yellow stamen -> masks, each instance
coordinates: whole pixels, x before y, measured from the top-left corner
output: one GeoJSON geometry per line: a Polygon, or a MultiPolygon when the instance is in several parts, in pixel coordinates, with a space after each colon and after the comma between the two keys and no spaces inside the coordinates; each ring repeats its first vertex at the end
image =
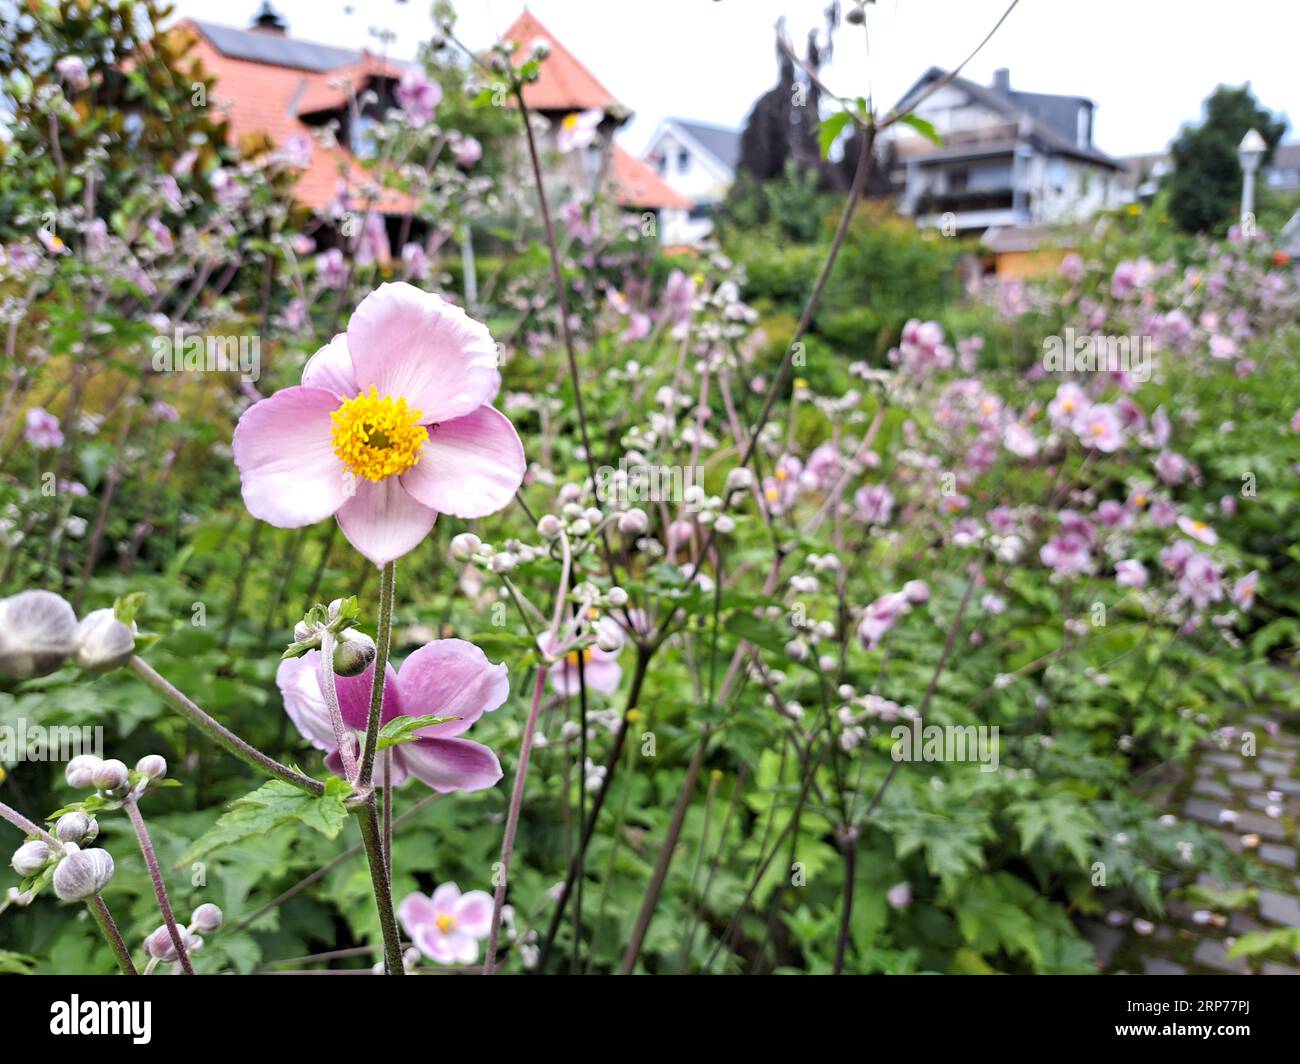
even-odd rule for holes
{"type": "Polygon", "coordinates": [[[778,501],[780,497],[779,491],[775,487],[770,487],[766,490],[765,495],[767,501],[774,503],[778,501]]]}
{"type": "Polygon", "coordinates": [[[566,661],[573,666],[577,667],[579,663],[579,657],[581,654],[581,661],[585,664],[590,663],[592,656],[592,647],[587,647],[580,651],[573,651],[566,655],[566,661]]]}
{"type": "Polygon", "coordinates": [[[577,128],[579,117],[579,113],[569,113],[563,120],[562,124],[565,129],[571,131],[577,128]]]}
{"type": "Polygon", "coordinates": [[[450,934],[457,928],[457,920],[455,916],[445,913],[438,915],[435,919],[435,923],[439,931],[445,934],[450,934]]]}
{"type": "Polygon", "coordinates": [[[331,415],[333,423],[332,436],[334,453],[355,475],[376,482],[404,472],[414,466],[428,437],[427,429],[419,423],[422,412],[408,408],[405,400],[379,396],[373,386],[368,395],[361,395],[346,401],[331,415]]]}

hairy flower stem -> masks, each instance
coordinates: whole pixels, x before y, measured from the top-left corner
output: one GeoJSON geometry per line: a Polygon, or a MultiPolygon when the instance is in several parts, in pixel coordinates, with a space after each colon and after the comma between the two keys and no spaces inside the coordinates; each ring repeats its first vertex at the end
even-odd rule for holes
{"type": "Polygon", "coordinates": [[[527,772],[548,669],[544,664],[538,667],[531,704],[522,741],[520,755],[508,810],[494,895],[494,905],[487,952],[483,969],[483,975],[490,975],[494,972],[503,905],[508,884],[509,871],[522,803],[527,772]]]}
{"type": "Polygon", "coordinates": [[[349,781],[356,781],[358,772],[353,736],[343,721],[338,696],[333,661],[337,642],[333,632],[326,630],[322,635],[318,673],[320,686],[326,702],[335,739],[339,752],[345,778],[349,781]]]}
{"type": "Polygon", "coordinates": [[[0,802],[0,819],[4,819],[21,831],[26,835],[38,838],[45,842],[56,852],[62,852],[62,844],[49,833],[5,803],[0,802]]]}
{"type": "Polygon", "coordinates": [[[247,743],[206,713],[138,656],[133,656],[128,667],[160,694],[197,728],[232,754],[259,770],[311,793],[320,794],[324,792],[324,784],[285,765],[247,743]]]}
{"type": "Polygon", "coordinates": [[[391,882],[385,862],[374,793],[371,792],[367,800],[356,807],[354,811],[358,817],[371,877],[384,945],[385,975],[405,975],[402,957],[402,947],[393,906],[391,882]]]}
{"type": "Polygon", "coordinates": [[[139,844],[147,866],[158,903],[174,949],[183,972],[187,975],[195,975],[187,952],[185,938],[177,924],[169,901],[161,871],[149,833],[139,808],[137,795],[131,794],[123,803],[135,830],[139,844]]]}
{"type": "Polygon", "coordinates": [[[395,591],[395,561],[390,561],[382,568],[377,628],[375,668],[364,747],[357,783],[359,789],[363,792],[369,788],[373,775],[376,749],[381,721],[386,669],[391,646],[392,621],[395,591]]]}
{"type": "Polygon", "coordinates": [[[86,900],[87,908],[97,923],[115,958],[122,974],[134,976],[138,974],[118,928],[100,894],[96,894],[86,900]]]}

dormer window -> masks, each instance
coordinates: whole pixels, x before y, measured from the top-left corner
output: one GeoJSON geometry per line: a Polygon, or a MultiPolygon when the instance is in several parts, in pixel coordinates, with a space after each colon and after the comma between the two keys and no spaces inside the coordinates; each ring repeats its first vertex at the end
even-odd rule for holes
{"type": "Polygon", "coordinates": [[[677,156],[678,172],[682,174],[687,173],[690,168],[690,157],[689,152],[685,149],[680,149],[677,156]]]}
{"type": "Polygon", "coordinates": [[[1077,114],[1077,128],[1076,145],[1080,148],[1087,148],[1091,145],[1090,108],[1085,104],[1080,104],[1077,114]]]}

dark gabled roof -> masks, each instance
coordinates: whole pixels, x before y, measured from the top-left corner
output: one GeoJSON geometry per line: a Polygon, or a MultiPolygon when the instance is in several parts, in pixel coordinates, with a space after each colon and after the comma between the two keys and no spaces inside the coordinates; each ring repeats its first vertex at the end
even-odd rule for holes
{"type": "MultiPolygon", "coordinates": [[[[1012,91],[1009,96],[993,88],[984,86],[958,75],[950,83],[977,101],[1021,124],[1024,138],[1048,153],[1061,154],[1083,159],[1117,170],[1123,169],[1123,164],[1093,147],[1079,148],[1075,141],[1075,119],[1071,118],[1068,134],[1057,129],[1055,123],[1064,115],[1066,106],[1072,106],[1076,115],[1079,104],[1093,105],[1091,101],[1083,97],[1056,96],[1012,91]],[[1049,122],[1044,116],[1051,115],[1055,121],[1049,122]]],[[[947,72],[933,65],[903,95],[896,106],[896,111],[924,86],[937,79],[947,77],[947,72]]]]}
{"type": "Polygon", "coordinates": [[[741,133],[737,130],[672,117],[669,121],[680,128],[716,159],[728,168],[734,170],[739,159],[741,144],[741,133]]]}
{"type": "Polygon", "coordinates": [[[1080,105],[1086,105],[1090,111],[1094,108],[1092,101],[1083,97],[1021,92],[1012,89],[1009,96],[1015,104],[1062,137],[1074,142],[1077,132],[1077,118],[1080,105]]]}
{"type": "Polygon", "coordinates": [[[203,33],[217,50],[229,58],[318,72],[330,71],[356,62],[361,58],[362,52],[303,41],[275,34],[231,27],[196,19],[191,20],[203,33]]]}

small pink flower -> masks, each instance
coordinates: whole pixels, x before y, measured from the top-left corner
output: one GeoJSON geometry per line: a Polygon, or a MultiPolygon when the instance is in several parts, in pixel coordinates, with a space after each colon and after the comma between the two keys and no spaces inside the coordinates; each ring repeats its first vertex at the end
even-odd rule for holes
{"type": "Polygon", "coordinates": [[[348,272],[346,263],[341,250],[337,248],[330,248],[316,257],[317,275],[322,285],[327,289],[336,290],[342,289],[347,282],[348,272]]]}
{"type": "MultiPolygon", "coordinates": [[[[485,712],[492,712],[504,703],[510,690],[505,664],[492,664],[478,646],[459,639],[434,640],[412,653],[397,670],[389,663],[385,676],[382,724],[400,716],[439,716],[456,718],[418,731],[418,739],[392,747],[392,779],[384,774],[385,758],[376,758],[375,780],[379,786],[401,786],[412,776],[439,793],[482,790],[493,786],[503,775],[496,755],[488,747],[459,737],[485,712]]],[[[327,705],[320,684],[321,653],[314,649],[301,657],[282,660],[276,676],[286,711],[302,736],[326,754],[326,767],[342,776],[342,766],[327,705]]],[[[343,723],[356,733],[365,731],[375,670],[373,665],[356,677],[335,677],[343,723]]]]}
{"type": "Polygon", "coordinates": [[[463,136],[458,142],[454,150],[454,157],[456,162],[460,167],[468,169],[474,166],[482,157],[482,147],[479,141],[472,136],[463,136]]]}
{"type": "Polygon", "coordinates": [[[604,116],[598,108],[569,114],[561,121],[556,138],[556,147],[559,152],[566,153],[589,146],[595,138],[599,126],[604,116]]]}
{"type": "Polygon", "coordinates": [[[1039,450],[1039,443],[1030,430],[1020,422],[1011,422],[1003,432],[1003,445],[1010,452],[1021,457],[1031,457],[1037,454],[1039,450]]]}
{"type": "Polygon", "coordinates": [[[1127,559],[1117,562],[1116,567],[1116,584],[1121,587],[1135,588],[1139,589],[1147,586],[1148,576],[1145,568],[1139,561],[1132,559],[1127,559]]]}
{"type": "Polygon", "coordinates": [[[407,896],[399,905],[397,915],[405,930],[417,948],[428,958],[440,964],[473,964],[479,957],[479,942],[489,937],[494,906],[493,898],[484,891],[473,891],[463,894],[455,883],[445,883],[436,888],[431,898],[415,892],[407,896]]]}
{"type": "Polygon", "coordinates": [[[1067,281],[1076,282],[1083,277],[1085,270],[1084,260],[1076,253],[1072,252],[1064,255],[1058,270],[1067,281]]]}
{"type": "Polygon", "coordinates": [[[866,524],[885,525],[889,523],[895,502],[894,496],[886,486],[882,485],[868,485],[858,489],[854,497],[856,518],[866,524]]]}
{"type": "Polygon", "coordinates": [[[1178,584],[1178,591],[1191,600],[1196,609],[1203,609],[1211,603],[1222,600],[1223,592],[1220,571],[1207,556],[1198,552],[1192,554],[1186,559],[1178,584]]]}
{"type": "Polygon", "coordinates": [[[286,388],[246,410],[234,431],[233,456],[241,476],[244,503],[253,516],[281,528],[302,527],[336,515],[346,537],[362,554],[380,566],[413,550],[430,531],[440,510],[462,518],[483,517],[506,507],[521,483],[525,469],[523,446],[509,420],[490,405],[500,386],[496,348],[486,327],[438,297],[403,283],[387,283],[366,297],[353,314],[346,329],[308,360],[300,386],[286,388]]]}
{"type": "Polygon", "coordinates": [[[421,67],[414,65],[406,69],[395,92],[396,99],[414,126],[421,127],[429,123],[442,99],[443,93],[440,84],[429,79],[421,67]]]}
{"type": "Polygon", "coordinates": [[[1068,426],[1085,413],[1089,404],[1086,396],[1079,386],[1071,382],[1066,382],[1059,387],[1056,396],[1048,405],[1048,415],[1053,425],[1059,428],[1068,426]]]}
{"type": "MultiPolygon", "coordinates": [[[[584,683],[587,688],[605,694],[610,694],[616,691],[621,681],[622,671],[617,659],[617,653],[608,652],[595,645],[569,652],[550,669],[551,686],[562,696],[576,696],[584,683]],[[581,657],[581,678],[579,674],[579,661],[581,657]]],[[[549,632],[545,632],[536,640],[544,654],[551,655],[558,649],[549,632]]]]}
{"type": "Polygon", "coordinates": [[[1073,428],[1080,441],[1086,446],[1094,447],[1103,452],[1110,453],[1119,449],[1123,442],[1122,422],[1113,405],[1099,403],[1089,407],[1074,419],[1073,428]]]}
{"type": "Polygon", "coordinates": [[[24,439],[36,450],[49,450],[63,445],[64,438],[58,418],[41,407],[36,407],[28,411],[25,418],[24,439]]]}
{"type": "Polygon", "coordinates": [[[64,56],[56,62],[55,68],[59,76],[64,82],[68,89],[74,92],[80,92],[89,87],[90,81],[88,71],[84,60],[77,56],[64,56]]]}
{"type": "Polygon", "coordinates": [[[1167,484],[1174,485],[1181,484],[1186,478],[1188,471],[1187,461],[1179,454],[1169,451],[1162,451],[1154,463],[1155,470],[1160,479],[1167,484]]]}
{"type": "Polygon", "coordinates": [[[1184,515],[1177,519],[1178,527],[1186,534],[1204,544],[1213,545],[1218,542],[1218,535],[1207,523],[1184,515]]]}
{"type": "Polygon", "coordinates": [[[1083,536],[1072,532],[1063,532],[1049,540],[1040,550],[1040,557],[1043,563],[1054,571],[1058,576],[1067,577],[1080,573],[1088,566],[1091,556],[1090,545],[1083,536]]]}
{"type": "Polygon", "coordinates": [[[896,884],[887,891],[886,896],[887,902],[894,910],[900,910],[909,906],[912,900],[912,891],[909,883],[905,881],[896,884]]]}
{"type": "Polygon", "coordinates": [[[1253,605],[1257,588],[1259,576],[1259,571],[1252,571],[1234,583],[1231,592],[1232,600],[1243,610],[1249,610],[1253,605]]]}

